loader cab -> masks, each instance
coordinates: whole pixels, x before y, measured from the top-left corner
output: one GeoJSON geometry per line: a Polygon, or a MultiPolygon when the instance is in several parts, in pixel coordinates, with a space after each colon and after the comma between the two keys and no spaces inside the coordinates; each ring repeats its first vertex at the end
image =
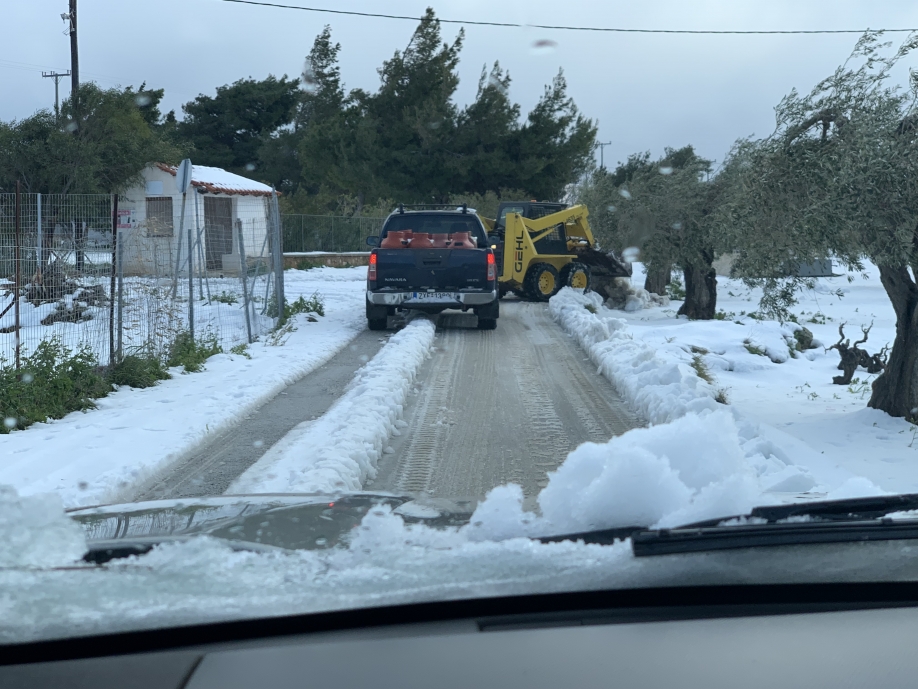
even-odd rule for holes
{"type": "Polygon", "coordinates": [[[559,203],[529,201],[527,202],[504,202],[499,206],[498,213],[494,228],[495,235],[502,236],[506,226],[506,217],[508,213],[515,213],[520,215],[525,218],[535,220],[567,208],[567,204],[559,203]]]}

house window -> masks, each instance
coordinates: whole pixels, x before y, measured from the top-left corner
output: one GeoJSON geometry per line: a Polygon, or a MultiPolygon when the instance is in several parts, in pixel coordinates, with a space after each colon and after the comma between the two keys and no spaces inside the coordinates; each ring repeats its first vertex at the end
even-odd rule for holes
{"type": "Polygon", "coordinates": [[[166,236],[170,237],[174,234],[173,211],[173,199],[170,197],[155,197],[146,199],[146,224],[148,236],[166,236]]]}

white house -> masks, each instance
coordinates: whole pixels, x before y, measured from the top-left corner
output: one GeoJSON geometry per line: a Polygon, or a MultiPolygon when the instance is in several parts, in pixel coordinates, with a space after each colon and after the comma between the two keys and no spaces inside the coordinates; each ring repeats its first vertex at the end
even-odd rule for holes
{"type": "Polygon", "coordinates": [[[234,274],[240,271],[240,233],[247,263],[271,255],[269,223],[273,217],[271,187],[215,167],[193,165],[191,186],[186,196],[184,221],[182,217],[182,195],[176,185],[176,167],[158,163],[146,167],[142,172],[143,182],[125,192],[119,204],[118,241],[122,248],[122,265],[126,275],[171,275],[177,269],[187,271],[188,237],[192,239],[195,273],[204,270],[212,274],[234,274]]]}

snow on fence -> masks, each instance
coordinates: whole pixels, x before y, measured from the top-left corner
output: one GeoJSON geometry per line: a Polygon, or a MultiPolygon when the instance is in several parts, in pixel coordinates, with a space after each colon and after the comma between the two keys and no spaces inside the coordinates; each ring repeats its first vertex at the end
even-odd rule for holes
{"type": "Polygon", "coordinates": [[[282,218],[283,236],[283,251],[288,252],[330,252],[334,253],[362,251],[367,250],[366,237],[373,235],[378,235],[385,218],[283,214],[282,218]]]}
{"type": "Polygon", "coordinates": [[[187,201],[183,218],[180,207],[168,209],[148,202],[140,207],[114,195],[0,194],[0,367],[17,366],[20,359],[34,352],[41,342],[55,340],[71,351],[89,349],[101,365],[113,364],[130,354],[141,353],[166,358],[170,347],[185,332],[199,342],[215,342],[226,350],[264,335],[277,324],[277,299],[283,295],[283,273],[276,197],[267,196],[252,202],[207,204],[208,212],[215,208],[223,214],[201,213],[202,201],[193,191],[187,201]]]}

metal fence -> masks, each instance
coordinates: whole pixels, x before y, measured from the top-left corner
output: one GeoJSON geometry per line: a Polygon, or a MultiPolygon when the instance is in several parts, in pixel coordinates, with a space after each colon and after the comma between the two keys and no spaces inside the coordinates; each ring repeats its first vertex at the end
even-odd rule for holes
{"type": "Polygon", "coordinates": [[[283,234],[283,252],[350,252],[367,251],[366,236],[378,235],[385,218],[284,214],[282,218],[283,234]]]}
{"type": "Polygon", "coordinates": [[[241,197],[207,196],[190,191],[185,204],[178,198],[133,201],[113,195],[0,194],[0,366],[19,366],[20,360],[34,352],[42,341],[55,340],[71,351],[90,349],[100,365],[115,364],[127,355],[140,353],[166,360],[178,338],[217,345],[225,351],[264,335],[276,326],[283,297],[283,273],[279,216],[276,196],[241,197]]]}

